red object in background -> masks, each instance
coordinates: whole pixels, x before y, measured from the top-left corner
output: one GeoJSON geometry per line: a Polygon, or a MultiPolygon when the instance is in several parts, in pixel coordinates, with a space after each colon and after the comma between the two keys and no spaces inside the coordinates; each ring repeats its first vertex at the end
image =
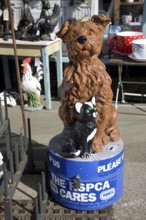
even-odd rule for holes
{"type": "Polygon", "coordinates": [[[27,58],[22,61],[24,63],[22,64],[29,63],[31,62],[31,57],[29,57],[27,58]]]}
{"type": "Polygon", "coordinates": [[[26,73],[27,63],[28,65],[31,61],[31,57],[27,57],[29,58],[25,58],[22,62],[22,65],[20,66],[24,67],[22,69],[22,73],[25,74],[26,73]]]}
{"type": "Polygon", "coordinates": [[[144,33],[140,32],[130,31],[127,31],[123,32],[119,32],[115,35],[117,36],[113,36],[108,39],[108,43],[110,47],[111,47],[113,51],[125,54],[129,54],[132,53],[132,41],[136,39],[143,39],[144,37],[144,33]]]}

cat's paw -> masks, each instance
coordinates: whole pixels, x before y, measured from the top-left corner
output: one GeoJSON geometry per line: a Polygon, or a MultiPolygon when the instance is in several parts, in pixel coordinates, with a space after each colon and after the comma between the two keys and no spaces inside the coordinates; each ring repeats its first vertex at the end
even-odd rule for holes
{"type": "Polygon", "coordinates": [[[79,156],[81,151],[79,150],[74,150],[76,151],[68,152],[62,152],[61,155],[62,156],[65,158],[75,158],[79,156]]]}
{"type": "Polygon", "coordinates": [[[91,150],[90,148],[90,154],[93,155],[94,155],[98,152],[92,148],[91,150]]]}
{"type": "Polygon", "coordinates": [[[82,154],[81,155],[82,160],[83,159],[87,159],[91,156],[90,153],[86,152],[82,154]]]}

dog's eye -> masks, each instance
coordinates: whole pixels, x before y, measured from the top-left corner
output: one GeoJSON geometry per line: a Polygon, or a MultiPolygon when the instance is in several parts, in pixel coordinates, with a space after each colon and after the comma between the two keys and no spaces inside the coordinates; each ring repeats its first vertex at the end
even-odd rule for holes
{"type": "Polygon", "coordinates": [[[87,108],[86,113],[89,113],[91,111],[88,109],[87,108]]]}
{"type": "Polygon", "coordinates": [[[74,37],[78,36],[79,34],[80,33],[76,30],[73,30],[72,35],[74,37]]]}
{"type": "Polygon", "coordinates": [[[93,34],[93,30],[89,29],[91,30],[88,30],[88,36],[93,34]]]}

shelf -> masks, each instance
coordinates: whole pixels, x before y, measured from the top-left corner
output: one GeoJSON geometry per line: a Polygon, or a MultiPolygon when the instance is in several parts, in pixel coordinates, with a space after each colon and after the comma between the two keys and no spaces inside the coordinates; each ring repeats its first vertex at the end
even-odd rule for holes
{"type": "Polygon", "coordinates": [[[120,23],[121,17],[121,8],[124,12],[124,13],[128,14],[129,9],[132,14],[133,16],[134,14],[133,19],[138,16],[138,10],[136,9],[141,8],[145,7],[144,6],[144,2],[121,2],[121,0],[115,0],[114,3],[114,23],[115,25],[119,25],[121,22],[120,23]],[[128,7],[123,7],[126,6],[128,7]]]}
{"type": "Polygon", "coordinates": [[[143,5],[145,3],[143,2],[122,2],[120,3],[121,7],[123,5],[131,5],[129,6],[134,5],[143,5]]]}

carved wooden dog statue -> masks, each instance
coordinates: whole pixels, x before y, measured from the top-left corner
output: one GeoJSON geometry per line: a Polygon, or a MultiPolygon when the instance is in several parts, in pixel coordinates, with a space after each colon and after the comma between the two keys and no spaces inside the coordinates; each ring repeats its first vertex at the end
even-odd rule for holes
{"type": "Polygon", "coordinates": [[[95,135],[93,142],[93,148],[97,151],[102,151],[102,145],[106,144],[110,141],[116,141],[120,138],[120,134],[119,130],[116,126],[117,115],[117,111],[112,105],[112,101],[113,95],[111,87],[111,79],[109,75],[106,71],[105,65],[98,59],[102,46],[102,35],[105,29],[106,25],[110,22],[110,18],[108,17],[93,15],[90,21],[84,22],[74,22],[70,25],[69,22],[65,22],[63,26],[57,34],[58,37],[62,38],[63,42],[67,44],[68,54],[70,61],[68,66],[64,72],[64,78],[62,88],[61,106],[59,110],[59,115],[63,122],[65,126],[71,122],[76,121],[75,114],[75,103],[80,102],[82,103],[88,100],[94,95],[96,99],[96,106],[99,113],[99,117],[97,117],[96,121],[98,129],[95,135]]]}

